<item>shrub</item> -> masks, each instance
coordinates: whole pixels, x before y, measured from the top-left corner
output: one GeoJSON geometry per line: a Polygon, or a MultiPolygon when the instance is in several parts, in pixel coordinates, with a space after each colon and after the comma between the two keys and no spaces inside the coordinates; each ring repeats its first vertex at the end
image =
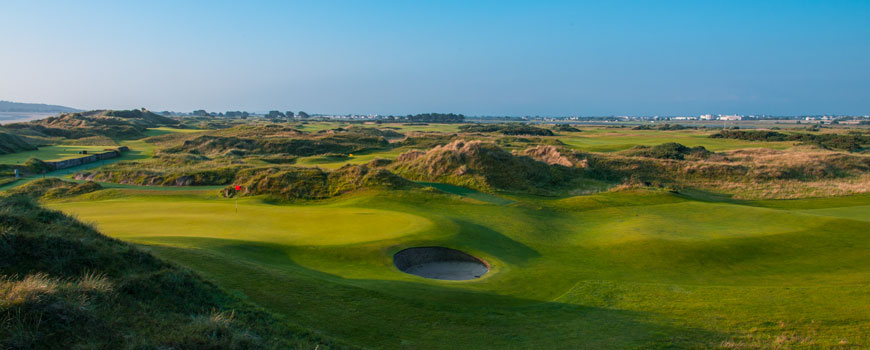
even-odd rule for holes
{"type": "Polygon", "coordinates": [[[464,132],[477,132],[481,133],[492,132],[499,132],[505,135],[523,135],[546,136],[553,136],[554,134],[551,130],[532,126],[520,123],[505,123],[503,124],[468,124],[459,126],[459,129],[464,132]]]}
{"type": "Polygon", "coordinates": [[[664,159],[684,160],[687,156],[692,156],[698,158],[704,158],[712,153],[702,146],[693,147],[691,148],[678,143],[671,142],[650,147],[648,146],[637,146],[625,152],[627,155],[664,159]]]}

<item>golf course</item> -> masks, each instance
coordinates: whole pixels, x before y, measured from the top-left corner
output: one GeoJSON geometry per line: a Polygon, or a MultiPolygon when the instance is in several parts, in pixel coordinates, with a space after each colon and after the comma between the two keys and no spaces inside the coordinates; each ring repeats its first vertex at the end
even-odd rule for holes
{"type": "Polygon", "coordinates": [[[0,156],[7,177],[17,169],[24,177],[5,180],[0,199],[10,204],[0,214],[7,235],[0,248],[12,255],[0,287],[6,297],[7,332],[14,346],[81,334],[78,344],[115,344],[120,340],[86,335],[92,321],[52,322],[53,331],[41,331],[42,316],[59,314],[50,298],[62,295],[72,313],[94,310],[103,316],[80,316],[126,328],[125,335],[149,332],[143,347],[197,343],[221,348],[528,349],[857,349],[870,345],[870,160],[866,147],[870,139],[863,128],[747,130],[678,125],[574,125],[507,123],[358,123],[315,120],[278,122],[269,119],[167,118],[136,110],[63,115],[54,123],[84,119],[105,127],[148,122],[145,128],[107,132],[97,128],[72,129],[86,139],[98,139],[110,146],[77,145],[79,138],[53,136],[35,121],[12,129],[9,137],[52,143],[0,156]],[[131,150],[110,161],[54,171],[41,161],[76,157],[76,151],[123,146],[131,150]],[[150,320],[127,317],[145,306],[162,310],[150,320]]]}
{"type": "Polygon", "coordinates": [[[868,344],[870,331],[870,215],[870,195],[820,200],[715,202],[662,191],[634,190],[559,199],[519,199],[505,206],[434,191],[394,192],[365,191],[338,199],[301,204],[278,204],[251,197],[239,200],[237,213],[234,201],[205,194],[127,194],[121,189],[105,199],[77,199],[47,204],[93,225],[102,233],[137,244],[159,257],[190,268],[223,287],[307,327],[359,346],[424,348],[499,347],[509,348],[700,347],[758,347],[811,348],[868,344]],[[433,280],[403,273],[393,266],[392,255],[406,247],[443,246],[461,250],[487,261],[492,269],[480,279],[464,281],[433,280]]]}

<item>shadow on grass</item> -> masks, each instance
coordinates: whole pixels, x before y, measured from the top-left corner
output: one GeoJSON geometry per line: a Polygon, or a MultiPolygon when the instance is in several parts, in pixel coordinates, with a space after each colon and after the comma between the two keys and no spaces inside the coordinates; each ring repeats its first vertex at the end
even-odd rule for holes
{"type": "Polygon", "coordinates": [[[724,336],[706,331],[675,326],[663,317],[655,314],[526,299],[469,289],[461,283],[449,282],[424,283],[396,280],[349,279],[308,268],[295,263],[288,247],[233,240],[179,237],[161,237],[160,242],[190,244],[198,249],[189,249],[161,246],[148,246],[149,250],[162,257],[191,268],[224,288],[233,290],[252,301],[285,317],[287,321],[360,346],[382,348],[572,348],[635,348],[704,347],[724,336]]]}
{"type": "Polygon", "coordinates": [[[680,190],[677,194],[677,196],[695,201],[711,203],[722,203],[743,205],[747,205],[750,203],[744,200],[733,198],[733,195],[688,188],[680,190]]]}
{"type": "Polygon", "coordinates": [[[498,258],[508,263],[520,266],[525,264],[530,260],[541,256],[539,252],[498,232],[487,227],[463,220],[454,219],[453,221],[458,225],[459,229],[458,233],[447,239],[447,243],[453,243],[459,246],[466,246],[481,251],[498,258]]]}
{"type": "Polygon", "coordinates": [[[448,184],[429,182],[417,182],[419,184],[437,189],[443,192],[470,198],[484,202],[500,205],[507,205],[515,202],[512,200],[503,198],[498,196],[477,191],[463,187],[448,184]]]}

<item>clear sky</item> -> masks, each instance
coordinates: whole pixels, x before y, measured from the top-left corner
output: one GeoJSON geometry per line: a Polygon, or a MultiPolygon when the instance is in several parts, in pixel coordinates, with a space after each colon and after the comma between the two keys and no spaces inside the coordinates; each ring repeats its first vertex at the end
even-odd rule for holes
{"type": "Polygon", "coordinates": [[[870,114],[870,0],[838,1],[430,1],[75,1],[1,0],[0,5],[0,100],[60,104],[83,109],[144,107],[154,110],[303,110],[310,113],[364,113],[401,114],[425,112],[455,112],[470,115],[668,115],[711,113],[774,114],[870,114]]]}

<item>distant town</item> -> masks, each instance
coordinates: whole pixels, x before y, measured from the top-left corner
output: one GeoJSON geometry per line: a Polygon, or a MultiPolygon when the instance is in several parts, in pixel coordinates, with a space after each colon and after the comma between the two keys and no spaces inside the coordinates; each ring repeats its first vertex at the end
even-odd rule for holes
{"type": "Polygon", "coordinates": [[[576,122],[645,122],[668,121],[681,122],[696,121],[703,122],[718,121],[727,122],[732,121],[783,120],[795,122],[808,122],[822,124],[870,124],[870,115],[797,115],[793,116],[773,115],[708,114],[703,114],[692,116],[543,116],[467,116],[462,114],[444,113],[430,113],[398,116],[375,114],[328,114],[285,111],[253,112],[238,111],[216,112],[208,112],[204,110],[199,110],[188,113],[182,112],[163,111],[158,113],[168,116],[215,117],[241,118],[254,117],[264,117],[270,119],[306,119],[310,118],[336,120],[382,121],[455,122],[469,121],[488,122],[553,122],[557,123],[576,122]]]}
{"type": "MultiPolygon", "coordinates": [[[[264,118],[272,120],[332,120],[437,123],[479,122],[483,123],[500,122],[563,123],[643,123],[650,122],[697,123],[703,125],[726,125],[730,122],[751,121],[781,121],[787,123],[837,124],[870,125],[870,115],[841,115],[833,114],[813,115],[713,114],[658,116],[660,115],[630,115],[590,116],[575,115],[563,116],[511,116],[477,115],[473,116],[451,113],[428,113],[401,115],[308,113],[304,111],[229,111],[219,112],[201,109],[189,112],[167,111],[154,112],[165,116],[186,117],[217,117],[243,119],[251,117],[264,118]]],[[[64,106],[4,101],[0,101],[0,124],[19,122],[43,118],[59,113],[75,113],[81,110],[64,106]]]]}

